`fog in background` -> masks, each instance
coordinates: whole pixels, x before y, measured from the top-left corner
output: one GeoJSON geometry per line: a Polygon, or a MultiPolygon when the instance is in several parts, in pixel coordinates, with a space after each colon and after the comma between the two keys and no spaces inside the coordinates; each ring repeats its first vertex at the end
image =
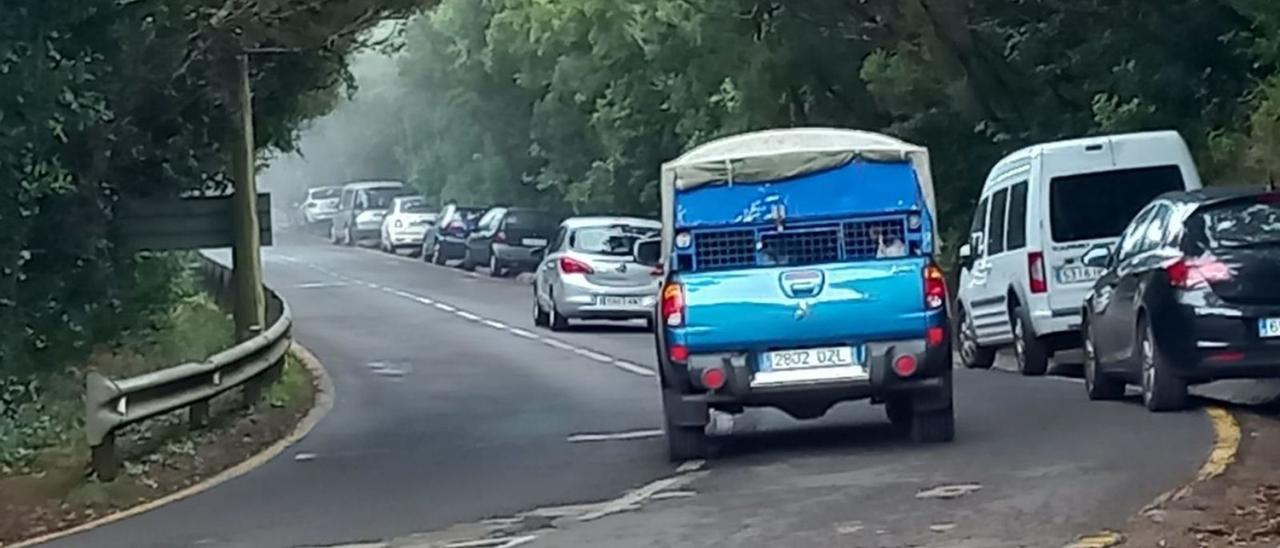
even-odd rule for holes
{"type": "Polygon", "coordinates": [[[399,85],[396,58],[377,51],[368,51],[356,55],[352,60],[351,70],[357,81],[357,92],[348,100],[345,92],[333,112],[308,124],[302,131],[297,154],[276,153],[267,158],[267,167],[258,173],[259,189],[271,193],[274,207],[284,209],[303,200],[307,188],[342,184],[357,180],[405,180],[406,176],[397,155],[406,134],[403,118],[396,111],[401,103],[395,95],[403,92],[399,85]]]}

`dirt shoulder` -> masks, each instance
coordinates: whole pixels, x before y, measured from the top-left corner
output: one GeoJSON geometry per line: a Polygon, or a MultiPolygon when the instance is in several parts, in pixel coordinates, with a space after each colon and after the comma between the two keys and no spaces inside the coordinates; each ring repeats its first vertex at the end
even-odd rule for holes
{"type": "Polygon", "coordinates": [[[1277,465],[1277,457],[1280,453],[1280,418],[1246,412],[1236,412],[1241,431],[1241,441],[1235,462],[1221,476],[1193,484],[1164,502],[1147,509],[1128,523],[1123,546],[1172,548],[1266,547],[1274,548],[1280,540],[1280,469],[1277,465]]]}
{"type": "Polygon", "coordinates": [[[237,390],[213,399],[210,425],[198,431],[189,431],[183,414],[177,413],[155,419],[123,431],[118,446],[124,458],[122,472],[114,482],[101,482],[89,475],[87,453],[82,447],[44,453],[29,473],[0,477],[0,546],[70,528],[128,508],[167,496],[209,478],[254,456],[290,434],[312,408],[316,397],[316,381],[306,367],[291,354],[281,378],[251,407],[245,407],[237,390]]]}

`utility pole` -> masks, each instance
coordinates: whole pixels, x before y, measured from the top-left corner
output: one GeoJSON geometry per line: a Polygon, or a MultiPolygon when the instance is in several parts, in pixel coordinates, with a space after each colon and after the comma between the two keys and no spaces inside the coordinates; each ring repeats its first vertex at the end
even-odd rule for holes
{"type": "Polygon", "coordinates": [[[256,162],[252,100],[250,84],[249,53],[238,54],[235,64],[236,82],[232,95],[239,137],[232,149],[232,168],[234,180],[233,211],[234,242],[233,247],[233,276],[235,296],[233,313],[237,340],[248,340],[265,329],[265,301],[260,251],[260,230],[257,212],[257,191],[255,178],[256,162]]]}

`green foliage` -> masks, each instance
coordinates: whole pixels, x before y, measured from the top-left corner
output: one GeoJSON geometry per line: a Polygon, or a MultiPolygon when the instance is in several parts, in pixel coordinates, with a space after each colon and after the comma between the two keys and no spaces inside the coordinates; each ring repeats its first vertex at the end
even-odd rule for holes
{"type": "Polygon", "coordinates": [[[172,0],[6,0],[0,8],[0,375],[61,375],[66,365],[81,362],[91,349],[152,327],[156,317],[183,296],[173,286],[183,267],[180,256],[122,253],[114,244],[113,214],[119,200],[132,195],[176,195],[184,190],[224,188],[230,145],[235,142],[235,118],[229,102],[234,54],[246,48],[281,48],[290,53],[254,55],[252,76],[258,145],[289,151],[303,122],[332,108],[342,83],[349,81],[345,57],[360,44],[359,34],[387,15],[398,15],[426,2],[415,0],[337,0],[318,3],[307,0],[172,0]]]}
{"type": "Polygon", "coordinates": [[[1267,0],[1086,2],[1059,0],[1031,2],[932,0],[797,3],[759,0],[565,0],[447,0],[412,24],[401,64],[403,112],[410,128],[400,157],[426,194],[472,202],[562,203],[574,212],[655,212],[658,165],[692,146],[726,134],[777,126],[832,125],[884,131],[932,148],[945,239],[953,242],[963,230],[986,172],[1000,156],[1032,142],[1096,133],[1168,128],[1180,129],[1200,157],[1210,178],[1243,175],[1238,166],[1273,157],[1267,77],[1280,66],[1280,8],[1267,0]]]}

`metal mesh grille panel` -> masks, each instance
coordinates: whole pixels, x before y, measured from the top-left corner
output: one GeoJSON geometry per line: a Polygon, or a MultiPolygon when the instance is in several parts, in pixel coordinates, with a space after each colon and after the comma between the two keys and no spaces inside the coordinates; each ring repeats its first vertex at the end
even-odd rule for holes
{"type": "Polygon", "coordinates": [[[884,219],[882,220],[856,221],[844,223],[845,259],[853,261],[877,258],[882,241],[887,245],[896,241],[901,245],[906,245],[905,228],[902,219],[884,219]]]}
{"type": "Polygon", "coordinates": [[[840,232],[837,226],[789,230],[761,235],[763,259],[769,264],[797,266],[802,265],[836,262],[840,260],[840,232]]]}
{"type": "Polygon", "coordinates": [[[755,240],[755,230],[746,229],[695,233],[696,259],[697,269],[727,268],[731,267],[752,266],[756,265],[755,240]]]}

